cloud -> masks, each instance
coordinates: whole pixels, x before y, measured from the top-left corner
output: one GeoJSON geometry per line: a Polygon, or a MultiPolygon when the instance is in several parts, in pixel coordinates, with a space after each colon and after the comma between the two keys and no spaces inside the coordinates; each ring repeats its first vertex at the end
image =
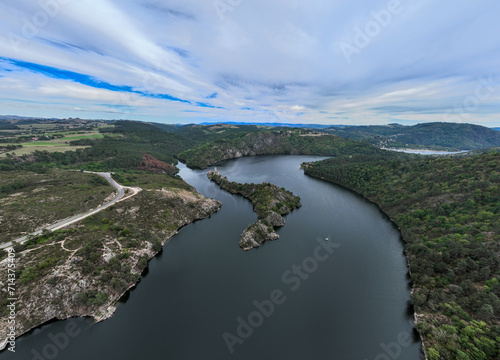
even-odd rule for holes
{"type": "Polygon", "coordinates": [[[324,123],[366,124],[370,123],[444,121],[452,114],[462,114],[460,120],[488,125],[500,125],[500,47],[497,40],[500,35],[496,17],[500,10],[500,3],[490,2],[481,6],[467,1],[447,0],[440,1],[320,0],[314,2],[246,0],[240,2],[191,0],[43,0],[37,1],[0,2],[0,102],[4,112],[36,116],[80,116],[110,118],[117,116],[164,122],[223,121],[274,121],[324,123]],[[489,85],[482,85],[483,79],[492,79],[489,85]],[[352,52],[346,56],[346,44],[352,52]]]}

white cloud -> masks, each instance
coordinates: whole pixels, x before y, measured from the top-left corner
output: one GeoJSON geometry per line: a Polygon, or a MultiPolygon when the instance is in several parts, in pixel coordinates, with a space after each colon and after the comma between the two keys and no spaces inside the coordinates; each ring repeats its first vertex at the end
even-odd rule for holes
{"type": "Polygon", "coordinates": [[[490,76],[496,80],[494,92],[469,111],[468,119],[472,122],[499,125],[500,97],[500,49],[496,43],[500,33],[496,18],[500,8],[500,3],[490,2],[481,6],[467,1],[400,1],[401,11],[393,14],[374,36],[368,35],[368,42],[353,55],[349,63],[338,45],[342,42],[351,42],[376,19],[374,13],[387,12],[389,1],[369,1],[319,0],[314,2],[245,0],[220,16],[211,0],[130,0],[40,1],[19,0],[0,3],[0,57],[71,71],[123,89],[119,92],[88,83],[84,84],[4,64],[10,71],[0,69],[0,103],[5,110],[15,110],[14,103],[22,111],[45,116],[86,112],[90,116],[108,118],[121,112],[136,118],[177,122],[212,120],[239,121],[273,121],[277,118],[293,122],[336,123],[386,123],[398,119],[405,121],[442,121],[449,109],[454,109],[474,93],[480,78],[490,76]],[[43,26],[35,26],[38,13],[46,11],[40,3],[68,3],[51,9],[43,26]],[[169,95],[192,104],[129,93],[128,88],[144,93],[169,95]],[[201,107],[199,103],[221,108],[201,107]]]}

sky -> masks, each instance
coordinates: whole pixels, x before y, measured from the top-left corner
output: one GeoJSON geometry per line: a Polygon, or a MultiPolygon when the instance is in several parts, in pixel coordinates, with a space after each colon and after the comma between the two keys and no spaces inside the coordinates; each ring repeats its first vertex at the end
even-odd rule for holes
{"type": "Polygon", "coordinates": [[[1,0],[0,5],[0,114],[43,117],[99,119],[129,119],[168,123],[235,122],[261,122],[366,125],[397,123],[408,125],[436,121],[471,123],[492,127],[500,125],[500,2],[492,0],[475,2],[468,0],[212,0],[1,0]]]}

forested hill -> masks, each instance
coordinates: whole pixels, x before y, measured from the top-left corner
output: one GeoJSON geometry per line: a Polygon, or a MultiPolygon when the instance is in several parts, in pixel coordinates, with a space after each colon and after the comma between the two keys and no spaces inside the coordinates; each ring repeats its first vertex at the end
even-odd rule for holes
{"type": "Polygon", "coordinates": [[[177,154],[196,145],[193,141],[179,135],[163,131],[148,123],[127,121],[116,121],[109,127],[104,127],[99,129],[102,138],[92,139],[71,140],[68,144],[76,147],[89,146],[85,148],[78,148],[73,151],[58,152],[38,151],[22,156],[12,156],[0,160],[0,170],[18,170],[23,168],[47,166],[66,167],[73,167],[97,171],[136,170],[147,170],[158,173],[174,173],[178,170],[174,166],[177,162],[177,154]]]}
{"type": "MultiPolygon", "coordinates": [[[[306,129],[274,128],[259,126],[233,125],[190,125],[184,126],[155,124],[130,121],[113,121],[99,128],[100,132],[90,138],[68,141],[68,148],[74,146],[76,150],[63,152],[35,151],[21,155],[8,154],[7,158],[0,159],[0,170],[14,170],[48,166],[66,167],[97,171],[146,170],[153,172],[171,174],[176,172],[177,159],[185,160],[190,167],[204,168],[211,164],[227,159],[253,155],[276,154],[304,154],[333,156],[345,154],[370,154],[384,152],[369,143],[349,140],[336,136],[306,129]]],[[[8,141],[16,148],[16,143],[27,147],[41,143],[36,141],[29,141],[34,135],[22,135],[23,129],[14,130],[20,138],[11,137],[8,141]]],[[[57,132],[43,134],[48,139],[57,132]]]]}
{"type": "Polygon", "coordinates": [[[307,174],[334,182],[359,193],[380,206],[400,227],[403,235],[413,283],[412,299],[418,318],[417,328],[423,338],[429,360],[448,359],[500,359],[500,152],[496,149],[479,155],[441,158],[418,157],[410,158],[398,154],[388,153],[369,156],[357,155],[334,158],[304,166],[307,174]]]}
{"type": "Polygon", "coordinates": [[[500,146],[500,132],[493,129],[477,125],[469,124],[448,123],[437,122],[406,126],[394,124],[382,126],[356,126],[332,127],[321,131],[323,131],[350,139],[364,140],[378,146],[397,148],[428,148],[450,150],[468,150],[481,149],[491,147],[500,146]]]}
{"type": "Polygon", "coordinates": [[[347,154],[374,154],[385,152],[365,142],[349,140],[332,135],[319,133],[310,130],[298,129],[268,129],[250,132],[242,132],[228,135],[220,139],[202,145],[196,148],[185,151],[179,154],[179,159],[186,162],[188,166],[203,169],[210,165],[226,159],[238,158],[244,156],[278,154],[283,155],[294,154],[317,155],[335,156],[347,154]]]}
{"type": "Polygon", "coordinates": [[[187,139],[194,145],[198,146],[212,141],[219,140],[232,136],[271,128],[272,127],[257,125],[246,125],[226,124],[202,125],[195,124],[183,125],[175,125],[167,124],[153,123],[151,124],[167,132],[172,133],[187,139]]]}

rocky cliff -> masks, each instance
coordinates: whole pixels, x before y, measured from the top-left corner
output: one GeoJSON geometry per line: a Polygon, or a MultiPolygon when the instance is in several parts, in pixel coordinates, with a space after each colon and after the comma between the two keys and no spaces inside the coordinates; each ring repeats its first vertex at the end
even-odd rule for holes
{"type": "Polygon", "coordinates": [[[367,143],[352,140],[344,139],[334,135],[318,133],[310,130],[298,129],[285,129],[283,130],[273,130],[257,131],[229,136],[225,139],[214,141],[191,150],[184,151],[178,155],[179,159],[185,162],[188,166],[203,169],[220,161],[244,156],[265,155],[296,155],[300,154],[307,155],[324,155],[333,156],[355,152],[360,153],[371,153],[375,151],[382,151],[367,143]]]}
{"type": "MultiPolygon", "coordinates": [[[[17,337],[51,320],[68,318],[78,316],[91,316],[97,321],[105,320],[114,313],[117,300],[140,280],[140,275],[147,266],[149,260],[159,252],[166,241],[178,232],[179,228],[196,220],[206,218],[220,209],[220,201],[205,198],[184,182],[171,179],[174,183],[164,188],[146,189],[134,197],[117,204],[64,230],[48,233],[21,246],[15,248],[14,263],[16,267],[15,292],[15,336],[17,337]]],[[[0,284],[2,292],[2,310],[6,312],[7,287],[7,270],[0,274],[0,284]]],[[[0,321],[0,339],[6,339],[9,329],[8,316],[3,315],[0,321]]],[[[5,270],[10,259],[3,257],[0,265],[5,270]]]]}

